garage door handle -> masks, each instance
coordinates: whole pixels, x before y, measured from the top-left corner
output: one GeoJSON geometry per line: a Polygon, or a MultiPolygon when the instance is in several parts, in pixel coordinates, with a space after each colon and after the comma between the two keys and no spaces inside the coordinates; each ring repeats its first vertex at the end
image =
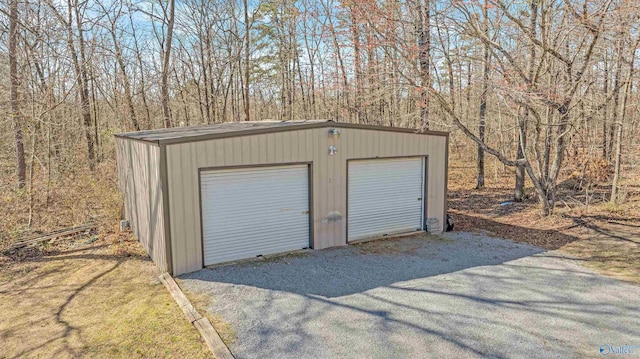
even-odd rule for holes
{"type": "Polygon", "coordinates": [[[302,212],[304,214],[308,214],[311,212],[307,210],[302,212]]]}
{"type": "Polygon", "coordinates": [[[423,199],[421,198],[416,199],[419,201],[420,201],[423,199]]]}

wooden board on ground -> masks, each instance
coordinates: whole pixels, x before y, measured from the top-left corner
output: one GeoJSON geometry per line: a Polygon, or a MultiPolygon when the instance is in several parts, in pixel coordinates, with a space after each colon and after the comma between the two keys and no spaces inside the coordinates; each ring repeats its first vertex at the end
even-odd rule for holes
{"type": "Polygon", "coordinates": [[[91,230],[97,227],[95,224],[86,224],[80,226],[64,228],[59,230],[44,234],[39,234],[26,237],[22,238],[21,241],[15,243],[11,245],[8,249],[17,249],[32,245],[49,240],[57,239],[57,238],[69,235],[71,235],[91,230]]]}
{"type": "Polygon", "coordinates": [[[201,334],[205,341],[207,345],[217,359],[234,359],[234,357],[230,351],[221,339],[219,335],[215,330],[210,321],[206,318],[201,318],[193,323],[198,330],[201,334]]]}
{"type": "Polygon", "coordinates": [[[224,343],[215,329],[212,325],[208,318],[204,317],[199,314],[171,276],[167,273],[163,273],[159,277],[160,280],[165,286],[178,305],[183,311],[191,323],[197,328],[211,351],[217,359],[233,359],[234,357],[229,349],[224,343]]]}
{"type": "Polygon", "coordinates": [[[203,317],[197,312],[188,299],[183,293],[175,281],[168,273],[164,273],[159,277],[161,281],[169,291],[171,295],[174,299],[178,305],[183,311],[192,324],[203,317]]]}

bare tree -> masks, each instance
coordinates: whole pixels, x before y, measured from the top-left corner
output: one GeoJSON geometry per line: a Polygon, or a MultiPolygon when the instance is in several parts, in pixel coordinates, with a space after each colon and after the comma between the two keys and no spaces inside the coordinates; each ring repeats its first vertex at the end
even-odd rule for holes
{"type": "Polygon", "coordinates": [[[124,95],[129,117],[134,130],[138,132],[141,128],[136,114],[130,82],[126,69],[125,59],[122,48],[120,44],[121,38],[119,38],[118,29],[118,22],[122,14],[123,5],[121,2],[112,3],[112,9],[108,9],[101,3],[99,3],[108,21],[108,28],[112,42],[114,56],[117,62],[121,73],[123,84],[124,95]]]}
{"type": "Polygon", "coordinates": [[[9,28],[9,60],[10,82],[10,93],[11,121],[13,124],[16,149],[16,154],[18,181],[18,188],[23,189],[26,183],[26,165],[22,130],[21,125],[21,119],[18,100],[18,91],[19,83],[17,65],[18,22],[18,0],[10,0],[9,28]]]}
{"type": "MultiPolygon", "coordinates": [[[[481,142],[485,142],[486,115],[488,91],[490,58],[490,46],[488,43],[484,43],[483,48],[483,68],[482,87],[480,97],[478,133],[478,138],[481,142]]],[[[485,186],[485,154],[482,146],[478,144],[477,151],[477,180],[476,189],[483,189],[485,186]]],[[[483,24],[483,32],[486,39],[490,38],[489,31],[488,5],[488,0],[485,0],[484,5],[482,8],[483,24]]]]}
{"type": "MultiPolygon", "coordinates": [[[[558,113],[558,121],[554,126],[554,151],[545,151],[545,156],[538,150],[537,135],[534,145],[533,158],[537,165],[538,173],[534,168],[529,155],[525,152],[523,158],[512,160],[503,152],[489,146],[466,127],[443,95],[435,90],[431,91],[458,128],[487,152],[495,156],[504,164],[510,166],[522,165],[535,186],[539,201],[541,214],[546,216],[552,213],[556,202],[557,181],[564,161],[569,135],[574,129],[571,125],[571,107],[580,95],[579,90],[583,82],[585,73],[592,63],[595,47],[602,35],[604,19],[613,0],[609,0],[590,14],[586,7],[582,15],[578,14],[571,3],[565,2],[563,10],[563,23],[547,23],[548,18],[544,18],[545,26],[561,26],[567,29],[567,23],[575,19],[579,28],[583,31],[575,43],[575,48],[570,50],[569,45],[563,46],[531,32],[522,20],[513,14],[508,6],[502,0],[495,0],[494,5],[514,26],[519,31],[547,55],[547,62],[540,62],[540,66],[549,63],[557,64],[562,70],[563,79],[554,90],[543,88],[537,77],[530,78],[522,63],[514,57],[508,47],[509,43],[487,37],[473,10],[460,3],[459,8],[466,17],[465,22],[459,25],[491,47],[504,80],[510,90],[504,92],[504,96],[518,105],[528,107],[537,122],[536,129],[539,136],[542,123],[538,106],[549,108],[558,113]],[[548,174],[541,171],[544,161],[551,161],[548,174]],[[521,89],[528,87],[534,91],[523,93],[521,89]]],[[[543,31],[543,36],[550,36],[550,31],[543,31]]]]}
{"type": "Polygon", "coordinates": [[[418,40],[418,58],[420,70],[420,97],[419,101],[421,128],[423,130],[428,130],[430,127],[430,113],[429,108],[430,100],[431,78],[430,68],[431,56],[430,57],[431,49],[431,7],[430,0],[415,0],[416,12],[416,32],[418,40]]]}
{"type": "MultiPolygon", "coordinates": [[[[169,84],[168,82],[169,78],[171,54],[174,22],[175,18],[175,0],[169,0],[168,11],[164,11],[164,17],[167,22],[167,27],[166,38],[163,44],[162,61],[161,88],[161,96],[162,110],[165,127],[172,127],[171,114],[169,106],[169,84]]],[[[164,6],[162,10],[165,10],[164,6]]]]}
{"type": "MultiPolygon", "coordinates": [[[[624,122],[627,117],[627,105],[631,92],[634,75],[636,57],[636,53],[640,47],[640,35],[637,35],[637,38],[630,48],[631,55],[628,64],[628,71],[626,81],[625,80],[626,87],[620,110],[620,116],[619,121],[615,124],[617,128],[616,135],[615,144],[614,173],[611,190],[610,202],[615,204],[619,200],[618,196],[620,176],[620,171],[622,159],[622,141],[624,125],[624,122]]],[[[636,22],[638,18],[638,14],[636,13],[631,16],[636,22]]],[[[618,111],[617,107],[614,111],[618,111]]]]}
{"type": "MultiPolygon", "coordinates": [[[[524,112],[519,122],[518,130],[517,153],[517,158],[521,159],[525,158],[528,125],[530,114],[530,109],[526,106],[522,106],[524,112]]],[[[522,165],[517,165],[515,169],[515,183],[514,200],[520,202],[524,200],[525,196],[525,167],[522,165]]],[[[529,4],[529,32],[534,39],[537,36],[538,0],[531,0],[529,4]]],[[[528,71],[527,75],[529,79],[533,79],[535,74],[536,66],[536,45],[530,38],[529,43],[529,48],[528,71]]],[[[527,84],[527,89],[528,93],[533,91],[531,84],[527,84]]]]}
{"type": "Polygon", "coordinates": [[[62,25],[65,27],[67,36],[66,41],[75,72],[76,82],[80,99],[81,107],[81,114],[83,121],[85,138],[87,146],[88,161],[90,170],[94,169],[96,157],[92,132],[93,119],[92,119],[90,98],[89,91],[88,62],[86,56],[83,26],[83,7],[87,3],[80,3],[76,0],[67,0],[67,16],[66,18],[60,13],[58,8],[52,3],[47,3],[62,25]],[[76,27],[74,30],[74,18],[76,27]]]}
{"type": "Polygon", "coordinates": [[[0,141],[0,153],[12,153],[15,141],[19,187],[31,179],[37,188],[41,159],[49,182],[55,185],[56,175],[77,169],[76,161],[88,159],[89,166],[113,155],[113,143],[105,135],[121,131],[246,120],[320,118],[394,126],[451,131],[452,149],[466,161],[477,153],[477,188],[489,184],[490,155],[515,171],[514,201],[525,199],[525,181],[533,185],[543,214],[553,213],[559,182],[582,171],[575,164],[604,156],[614,169],[612,201],[621,200],[626,168],[634,157],[625,155],[627,147],[638,141],[637,127],[638,81],[634,40],[638,33],[637,3],[629,0],[532,0],[521,3],[505,0],[479,0],[436,3],[431,0],[391,1],[355,0],[263,0],[256,2],[189,0],[107,2],[95,0],[36,0],[25,2],[10,1],[0,16],[8,25],[7,48],[0,48],[0,58],[9,58],[5,112],[11,114],[11,141],[0,141]]]}
{"type": "Polygon", "coordinates": [[[248,2],[247,0],[243,0],[244,20],[245,27],[244,30],[245,34],[244,39],[244,46],[245,50],[244,55],[244,100],[243,100],[245,116],[245,121],[250,121],[251,118],[250,113],[250,95],[249,91],[250,81],[250,71],[251,67],[250,60],[250,32],[249,11],[248,2]]]}

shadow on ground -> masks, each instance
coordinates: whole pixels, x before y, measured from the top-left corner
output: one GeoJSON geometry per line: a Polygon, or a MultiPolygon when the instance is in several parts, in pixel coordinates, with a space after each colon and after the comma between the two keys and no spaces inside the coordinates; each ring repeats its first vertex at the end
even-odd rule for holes
{"type": "Polygon", "coordinates": [[[156,278],[159,273],[137,242],[130,240],[116,244],[105,241],[88,245],[69,239],[52,246],[47,245],[9,253],[13,259],[0,269],[0,358],[53,357],[127,358],[134,357],[209,357],[208,352],[196,330],[185,320],[183,314],[156,278]]]}
{"type": "Polygon", "coordinates": [[[479,266],[494,265],[543,252],[542,248],[491,238],[484,238],[481,242],[472,234],[464,234],[462,239],[454,241],[445,237],[438,236],[420,235],[412,237],[375,241],[349,246],[309,252],[298,255],[286,256],[270,260],[204,269],[200,271],[182,276],[180,278],[220,282],[302,294],[318,295],[328,298],[360,293],[370,289],[390,285],[394,283],[439,275],[479,266]],[[459,240],[466,244],[461,246],[459,240]]]}
{"type": "Polygon", "coordinates": [[[480,190],[457,189],[448,191],[448,199],[450,207],[460,211],[469,211],[491,217],[499,217],[523,211],[528,208],[533,203],[535,203],[535,198],[531,197],[523,202],[513,202],[513,196],[507,188],[487,188],[480,190]]]}
{"type": "Polygon", "coordinates": [[[640,244],[640,218],[625,218],[613,216],[591,215],[585,215],[581,216],[568,216],[576,226],[579,226],[592,231],[597,236],[606,237],[617,240],[636,244],[640,244]]]}
{"type": "Polygon", "coordinates": [[[626,217],[621,217],[614,214],[608,214],[573,216],[566,215],[561,219],[563,223],[558,225],[553,229],[538,229],[502,223],[486,218],[464,214],[453,210],[457,229],[513,240],[518,242],[532,244],[550,250],[560,250],[554,255],[560,258],[585,265],[606,275],[629,282],[640,283],[640,224],[640,218],[626,217]]]}
{"type": "Polygon", "coordinates": [[[456,231],[463,231],[476,232],[496,237],[512,240],[517,242],[531,244],[548,250],[552,250],[560,248],[579,239],[578,237],[564,233],[563,231],[569,229],[580,226],[577,222],[561,228],[553,229],[538,229],[519,226],[503,223],[480,217],[468,215],[458,211],[453,211],[453,216],[455,221],[456,231]]]}

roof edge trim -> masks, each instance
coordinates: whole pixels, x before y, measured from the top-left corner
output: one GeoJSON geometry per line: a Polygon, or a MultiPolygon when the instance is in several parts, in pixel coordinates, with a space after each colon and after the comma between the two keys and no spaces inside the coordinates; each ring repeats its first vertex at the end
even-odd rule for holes
{"type": "Polygon", "coordinates": [[[441,131],[422,131],[415,129],[374,125],[346,123],[329,120],[325,122],[311,123],[280,127],[272,127],[225,132],[199,135],[170,138],[157,140],[148,140],[130,137],[123,134],[114,134],[115,137],[155,144],[158,145],[167,145],[201,141],[225,138],[280,132],[332,127],[391,132],[398,132],[422,135],[440,136],[449,137],[449,132],[441,131]]]}

